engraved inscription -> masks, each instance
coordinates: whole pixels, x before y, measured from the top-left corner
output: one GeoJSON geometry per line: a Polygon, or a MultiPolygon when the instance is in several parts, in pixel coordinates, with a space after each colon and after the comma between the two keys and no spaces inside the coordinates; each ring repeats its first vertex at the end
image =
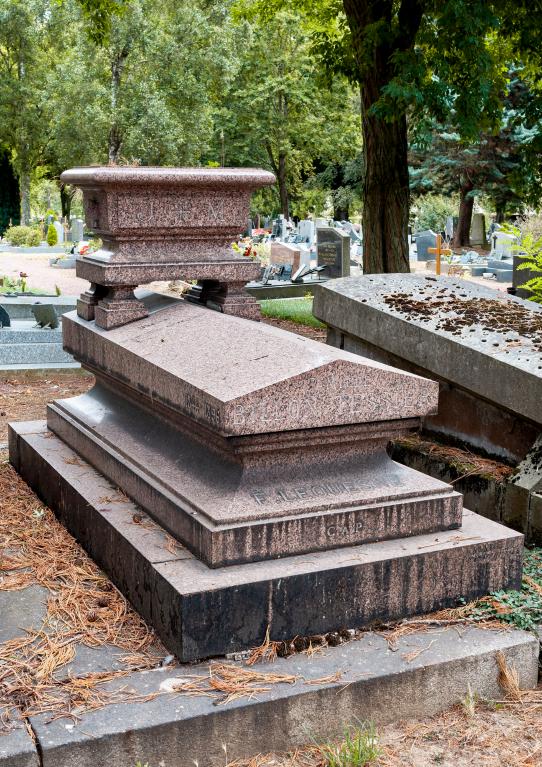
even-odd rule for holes
{"type": "Polygon", "coordinates": [[[367,485],[360,482],[346,480],[332,483],[324,483],[300,486],[286,489],[281,487],[270,490],[258,489],[253,489],[250,493],[258,505],[262,505],[272,503],[279,503],[292,502],[323,497],[333,497],[340,494],[353,492],[366,489],[367,485]]]}
{"type": "Polygon", "coordinates": [[[342,537],[346,538],[362,532],[363,528],[363,522],[359,521],[357,523],[348,525],[342,524],[336,524],[329,525],[326,529],[326,536],[333,538],[337,538],[342,537]]]}
{"type": "Polygon", "coordinates": [[[199,397],[191,392],[185,392],[184,396],[183,407],[185,413],[196,420],[204,421],[215,427],[220,427],[221,423],[221,416],[219,407],[199,397]]]}

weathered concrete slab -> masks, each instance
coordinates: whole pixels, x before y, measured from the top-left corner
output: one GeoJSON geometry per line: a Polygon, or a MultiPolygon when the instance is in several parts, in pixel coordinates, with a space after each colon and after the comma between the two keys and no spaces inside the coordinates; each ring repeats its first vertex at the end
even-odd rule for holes
{"type": "MultiPolygon", "coordinates": [[[[309,658],[304,653],[255,667],[258,671],[296,676],[295,684],[270,684],[267,691],[250,700],[246,698],[217,706],[220,699],[167,694],[144,703],[112,705],[101,711],[85,713],[75,726],[67,720],[48,721],[46,714],[30,720],[39,740],[43,767],[131,767],[138,762],[171,767],[193,767],[194,763],[208,767],[223,767],[225,762],[269,751],[287,750],[306,743],[323,741],[341,734],[344,726],[368,719],[380,725],[400,719],[433,714],[463,700],[469,690],[483,699],[498,699],[503,695],[498,684],[497,652],[502,652],[508,665],[518,671],[521,688],[532,688],[537,684],[538,642],[531,634],[515,631],[485,631],[474,628],[466,630],[438,630],[402,637],[393,653],[382,637],[371,634],[309,658]]],[[[188,674],[208,676],[208,665],[136,673],[118,682],[145,695],[168,689],[188,674]]]]}
{"type": "MultiPolygon", "coordinates": [[[[7,711],[10,729],[6,732],[0,731],[0,767],[42,767],[36,746],[24,723],[15,709],[10,708],[7,711]]],[[[1,708],[1,700],[0,703],[0,713],[4,713],[1,708]]]]}
{"type": "MultiPolygon", "coordinates": [[[[34,585],[18,591],[0,591],[0,643],[8,641],[23,634],[25,630],[39,630],[46,616],[47,610],[47,601],[49,594],[48,590],[38,585],[34,585]]],[[[0,575],[0,586],[2,580],[0,575]]]]}
{"type": "Polygon", "coordinates": [[[440,380],[442,384],[438,416],[424,419],[432,431],[441,431],[497,455],[519,460],[523,458],[542,428],[540,393],[542,386],[542,307],[479,285],[447,277],[428,277],[408,275],[374,275],[336,280],[315,288],[314,315],[330,326],[328,343],[440,380]]]}
{"type": "Polygon", "coordinates": [[[376,619],[390,619],[427,612],[456,604],[459,598],[470,599],[503,588],[520,587],[523,536],[465,511],[462,529],[254,563],[211,569],[183,548],[171,549],[161,528],[148,529],[148,525],[134,524],[133,517],[141,511],[118,493],[117,489],[55,437],[45,433],[44,423],[10,425],[10,459],[19,473],[51,508],[143,616],[154,626],[168,647],[184,661],[217,655],[260,645],[268,626],[276,640],[325,632],[344,626],[353,627],[367,624],[376,619]]]}

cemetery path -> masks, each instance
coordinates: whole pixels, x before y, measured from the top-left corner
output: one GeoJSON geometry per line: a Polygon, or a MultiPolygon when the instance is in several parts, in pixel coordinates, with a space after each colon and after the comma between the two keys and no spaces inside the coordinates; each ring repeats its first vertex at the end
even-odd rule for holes
{"type": "Polygon", "coordinates": [[[76,296],[88,288],[89,283],[76,277],[75,269],[66,269],[56,268],[49,265],[49,254],[35,253],[31,254],[0,252],[0,276],[4,275],[16,279],[21,272],[28,275],[28,288],[43,290],[54,294],[57,286],[65,296],[76,296]]]}

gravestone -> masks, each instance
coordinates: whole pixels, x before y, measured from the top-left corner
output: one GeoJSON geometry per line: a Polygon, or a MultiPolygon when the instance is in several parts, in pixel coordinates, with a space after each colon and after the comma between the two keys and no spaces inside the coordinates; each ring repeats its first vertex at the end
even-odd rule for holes
{"type": "Polygon", "coordinates": [[[518,239],[514,234],[506,232],[497,229],[491,236],[491,248],[490,258],[497,260],[507,259],[511,261],[517,250],[518,239]]]}
{"type": "Polygon", "coordinates": [[[309,219],[306,219],[299,221],[297,228],[299,234],[303,239],[303,241],[309,245],[313,244],[315,233],[315,225],[313,220],[309,219]]]}
{"type": "Polygon", "coordinates": [[[276,242],[271,242],[270,249],[270,263],[274,265],[289,265],[292,270],[295,271],[299,268],[301,251],[297,246],[288,243],[276,242]]]}
{"type": "Polygon", "coordinates": [[[71,238],[74,243],[78,243],[84,239],[84,222],[80,218],[72,219],[71,226],[71,238]]]}
{"type": "MultiPolygon", "coordinates": [[[[521,583],[522,537],[463,511],[461,497],[451,486],[393,462],[385,450],[390,439],[409,433],[438,408],[438,384],[262,323],[214,311],[183,299],[138,293],[145,312],[141,319],[109,329],[75,313],[63,316],[64,347],[95,376],[95,388],[79,397],[54,401],[48,408],[47,422],[10,425],[10,460],[181,660],[187,661],[259,646],[266,635],[282,640],[426,612],[521,583]],[[132,504],[104,505],[104,486],[120,489],[179,544],[174,548],[135,542],[132,504]]],[[[106,168],[106,177],[123,213],[122,280],[141,262],[149,270],[141,281],[148,282],[154,268],[134,223],[140,220],[142,199],[155,220],[166,198],[169,214],[159,219],[163,242],[176,241],[178,211],[185,211],[206,177],[206,169],[165,169],[137,177],[136,187],[125,183],[127,168],[106,168]],[[176,183],[186,172],[194,182],[190,187],[176,183]]],[[[198,268],[191,272],[197,280],[215,257],[215,231],[200,217],[198,268]]],[[[115,205],[104,212],[96,188],[102,169],[89,169],[98,203],[89,193],[87,215],[105,230],[102,216],[114,215],[115,205]]],[[[213,177],[213,190],[230,198],[232,170],[224,170],[224,184],[213,177]]],[[[87,175],[80,169],[67,177],[87,185],[87,175]]],[[[248,212],[249,194],[237,210],[244,221],[248,212]]],[[[336,248],[337,238],[322,242],[336,248]]]]}
{"type": "Polygon", "coordinates": [[[474,213],[472,216],[472,220],[470,234],[470,241],[471,245],[487,246],[486,225],[486,221],[484,213],[474,213]]]}
{"type": "Polygon", "coordinates": [[[318,266],[325,266],[325,275],[331,279],[348,276],[350,275],[350,238],[348,233],[342,231],[331,227],[320,227],[316,229],[317,243],[317,262],[318,266]]]}
{"type": "Polygon", "coordinates": [[[57,241],[59,244],[64,242],[64,228],[62,224],[58,221],[54,221],[53,224],[57,234],[57,241]]]}
{"type": "Polygon", "coordinates": [[[39,304],[38,302],[32,306],[32,313],[36,321],[37,326],[43,328],[48,327],[52,329],[58,328],[59,322],[55,308],[52,304],[39,304]]]}
{"type": "Polygon", "coordinates": [[[428,248],[436,248],[437,234],[431,230],[425,230],[420,232],[416,233],[417,259],[419,261],[426,261],[434,259],[434,255],[428,252],[428,248]]]}

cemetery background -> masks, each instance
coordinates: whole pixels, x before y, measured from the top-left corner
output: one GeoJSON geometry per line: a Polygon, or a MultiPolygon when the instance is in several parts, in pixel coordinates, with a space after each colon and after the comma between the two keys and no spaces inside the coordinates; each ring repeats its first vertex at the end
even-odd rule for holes
{"type": "MultiPolygon", "coordinates": [[[[253,292],[269,322],[323,341],[325,332],[313,316],[309,293],[318,292],[326,277],[359,277],[364,228],[368,233],[366,253],[374,246],[370,214],[382,204],[362,193],[372,158],[360,141],[358,90],[343,77],[342,41],[332,26],[324,34],[318,54],[313,46],[315,8],[284,9],[275,3],[263,10],[257,3],[230,18],[218,3],[193,6],[190,10],[132,1],[128,13],[104,4],[104,14],[87,17],[88,5],[70,1],[49,10],[49,3],[3,3],[0,45],[13,65],[20,53],[11,43],[13,29],[25,39],[24,89],[4,70],[4,88],[0,93],[2,161],[0,165],[0,230],[22,217],[30,225],[20,246],[0,245],[0,274],[27,274],[30,286],[53,293],[58,285],[67,304],[90,286],[74,276],[73,257],[48,264],[66,252],[62,239],[81,240],[82,203],[78,192],[58,179],[61,170],[76,163],[106,162],[135,166],[141,164],[264,165],[278,176],[278,186],[255,194],[249,224],[253,236],[238,246],[264,249],[277,270],[265,286],[276,293],[253,292]],[[318,232],[326,229],[344,246],[332,252],[328,241],[318,254],[318,232]],[[176,49],[166,76],[162,67],[156,88],[157,63],[176,49]],[[323,84],[320,55],[323,51],[334,71],[323,84]],[[302,265],[315,269],[327,262],[326,270],[291,279],[302,265]],[[286,231],[290,215],[300,219],[295,230],[286,231]],[[55,246],[35,244],[48,233],[55,246]],[[70,113],[76,103],[80,109],[76,122],[70,113]],[[282,230],[268,248],[273,228],[282,230]],[[142,51],[153,53],[141,66],[142,51]],[[169,98],[182,89],[183,98],[169,98]],[[16,141],[26,133],[25,146],[16,141]]],[[[515,33],[521,28],[522,57],[533,65],[522,70],[509,69],[498,103],[487,103],[471,81],[472,108],[460,108],[452,120],[426,122],[410,144],[411,232],[406,261],[399,246],[390,249],[399,256],[393,263],[365,264],[365,272],[403,270],[410,255],[410,269],[426,278],[437,266],[422,257],[438,232],[451,241],[455,255],[441,270],[503,293],[522,284],[516,247],[529,231],[542,234],[533,210],[539,205],[538,156],[541,129],[531,117],[537,110],[536,51],[528,35],[537,28],[519,3],[511,20],[504,6],[498,20],[515,33]],[[504,218],[519,226],[519,232],[498,232],[504,218]],[[499,131],[485,128],[499,114],[499,131]]],[[[507,689],[510,699],[502,716],[466,698],[461,712],[452,714],[454,726],[468,728],[468,742],[477,741],[470,757],[475,762],[479,748],[487,759],[536,762],[539,746],[535,733],[540,705],[539,694],[507,689]],[[492,728],[518,728],[518,751],[509,739],[494,746],[492,728]],[[520,725],[509,713],[520,704],[524,722],[520,725]]],[[[396,458],[450,482],[480,505],[483,492],[489,500],[483,513],[492,516],[496,488],[479,492],[489,473],[503,475],[514,467],[424,438],[395,444],[396,458]]],[[[0,421],[42,418],[44,405],[53,399],[86,392],[93,380],[77,375],[56,375],[35,363],[34,377],[20,375],[18,362],[2,384],[0,421]]],[[[501,618],[532,629],[540,613],[540,560],[536,549],[528,558],[523,594],[499,595],[471,606],[460,618],[501,618]]],[[[413,743],[415,763],[464,756],[465,742],[457,739],[431,749],[407,728],[395,736],[413,743]]],[[[101,667],[105,674],[118,671],[107,654],[85,656],[87,648],[76,647],[75,674],[101,667]]],[[[126,669],[154,668],[166,656],[162,648],[148,654],[144,653],[126,662],[126,669]]],[[[385,752],[379,764],[406,763],[388,728],[382,735],[385,752]]],[[[423,636],[401,648],[401,656],[420,655],[420,666],[431,661],[423,636]]],[[[323,753],[310,749],[297,756],[299,764],[326,763],[323,753]]],[[[445,717],[421,724],[421,732],[450,729],[445,717]]],[[[43,513],[36,498],[25,495],[23,514],[43,513]]],[[[35,595],[38,603],[44,602],[38,586],[30,585],[21,594],[35,595]]],[[[405,228],[404,211],[389,208],[394,221],[405,228]]],[[[490,62],[479,86],[498,75],[490,62]]],[[[137,617],[128,612],[127,624],[145,632],[137,617]]],[[[136,512],[130,525],[151,525],[136,512]]],[[[379,106],[384,110],[398,110],[390,90],[390,102],[379,106]]],[[[178,286],[161,285],[165,294],[178,295],[178,286]]],[[[505,520],[516,529],[524,529],[522,518],[505,520]]],[[[60,675],[73,668],[58,656],[60,675]]],[[[419,92],[427,108],[434,109],[429,94],[419,92]]],[[[5,474],[9,494],[13,489],[12,474],[5,474]]],[[[340,634],[326,638],[330,645],[343,639],[340,634]]],[[[260,764],[277,763],[277,757],[262,758],[260,764]]],[[[468,77],[479,71],[472,59],[468,77]]],[[[422,26],[422,43],[431,51],[422,26]]],[[[317,7],[325,18],[330,6],[317,7]]],[[[96,605],[90,605],[88,615],[95,617],[96,605]]],[[[517,56],[517,38],[509,41],[517,56]]],[[[463,29],[450,31],[462,40],[463,29]]],[[[441,617],[456,620],[456,613],[441,617]]]]}

